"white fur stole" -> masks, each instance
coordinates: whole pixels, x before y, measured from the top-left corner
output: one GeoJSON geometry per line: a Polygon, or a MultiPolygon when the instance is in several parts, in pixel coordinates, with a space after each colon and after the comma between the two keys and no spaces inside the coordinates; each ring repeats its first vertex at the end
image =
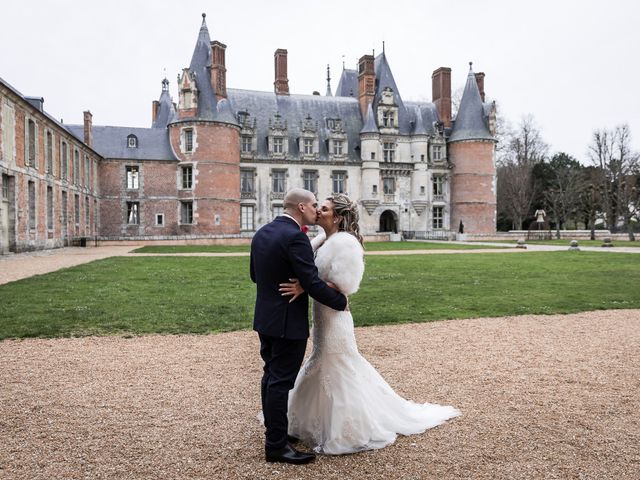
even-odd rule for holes
{"type": "Polygon", "coordinates": [[[337,232],[326,239],[324,232],[312,239],[312,246],[317,253],[315,261],[321,278],[325,281],[334,283],[343,294],[350,295],[358,291],[364,272],[364,251],[357,239],[351,234],[344,232],[337,232]]]}

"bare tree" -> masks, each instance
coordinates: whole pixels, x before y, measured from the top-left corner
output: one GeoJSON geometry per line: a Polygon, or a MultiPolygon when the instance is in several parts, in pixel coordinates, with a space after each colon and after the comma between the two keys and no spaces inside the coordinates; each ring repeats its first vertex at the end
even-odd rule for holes
{"type": "Polygon", "coordinates": [[[582,197],[582,193],[585,188],[584,174],[578,162],[567,155],[563,153],[555,154],[549,164],[551,175],[549,184],[543,193],[543,196],[549,212],[554,219],[556,226],[556,236],[560,239],[560,230],[562,226],[566,226],[568,219],[576,214],[579,208],[582,197]]]}
{"type": "Polygon", "coordinates": [[[601,195],[603,209],[608,228],[612,231],[618,231],[619,223],[627,230],[630,240],[635,240],[633,229],[632,220],[637,220],[638,200],[638,177],[640,173],[640,154],[631,150],[631,134],[629,126],[625,124],[617,127],[613,130],[603,129],[594,132],[591,145],[589,147],[589,155],[599,174],[596,179],[597,185],[601,195]]]}
{"type": "Polygon", "coordinates": [[[505,147],[498,152],[497,180],[497,199],[499,216],[510,218],[514,229],[522,229],[524,220],[529,216],[532,210],[533,202],[540,188],[533,174],[533,170],[536,164],[543,162],[547,154],[548,148],[547,144],[542,140],[540,131],[531,115],[523,118],[519,125],[514,129],[506,132],[504,139],[505,147]]]}

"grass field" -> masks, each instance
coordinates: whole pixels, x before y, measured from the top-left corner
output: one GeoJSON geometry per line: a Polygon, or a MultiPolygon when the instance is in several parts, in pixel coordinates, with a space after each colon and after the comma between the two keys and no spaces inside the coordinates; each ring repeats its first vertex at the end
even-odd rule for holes
{"type": "MultiPolygon", "coordinates": [[[[114,334],[131,335],[154,333],[208,333],[250,328],[255,296],[254,287],[248,276],[248,257],[115,257],[0,286],[0,339],[15,337],[48,337],[114,334]]],[[[351,298],[352,311],[357,326],[505,315],[566,313],[599,309],[640,308],[640,296],[637,291],[640,280],[640,255],[564,252],[532,252],[515,255],[492,253],[469,255],[383,256],[367,257],[365,275],[360,291],[351,298]]]]}
{"type": "MultiPolygon", "coordinates": [[[[365,251],[413,250],[422,250],[455,249],[459,250],[470,249],[493,248],[480,245],[467,245],[444,242],[440,243],[426,242],[369,242],[365,243],[365,251]]],[[[217,253],[224,253],[249,252],[250,246],[198,245],[181,245],[179,246],[147,246],[136,249],[132,253],[198,253],[202,252],[217,253]]]]}
{"type": "MultiPolygon", "coordinates": [[[[569,246],[571,242],[571,239],[554,239],[550,240],[525,240],[525,244],[540,245],[552,245],[569,246]]],[[[613,245],[619,247],[640,247],[640,241],[630,242],[631,241],[613,240],[613,245]]],[[[578,240],[579,246],[600,247],[602,246],[603,242],[602,240],[578,240]]],[[[502,243],[515,245],[518,241],[514,240],[500,240],[498,241],[490,241],[493,243],[502,243]]]]}

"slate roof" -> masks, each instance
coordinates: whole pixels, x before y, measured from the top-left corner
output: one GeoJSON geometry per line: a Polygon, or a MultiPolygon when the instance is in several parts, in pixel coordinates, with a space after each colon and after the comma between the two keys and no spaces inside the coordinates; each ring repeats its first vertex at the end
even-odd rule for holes
{"type": "Polygon", "coordinates": [[[449,139],[450,142],[477,139],[495,140],[494,136],[492,136],[487,125],[485,111],[485,104],[482,102],[475,75],[470,68],[466,83],[456,118],[453,123],[452,133],[449,139]]]}
{"type": "Polygon", "coordinates": [[[358,75],[356,70],[347,69],[343,69],[336,91],[335,96],[338,97],[352,97],[357,98],[358,94],[358,75]]]}
{"type": "Polygon", "coordinates": [[[190,71],[195,74],[195,80],[198,91],[198,110],[197,115],[199,119],[213,120],[216,112],[216,100],[215,93],[210,78],[210,68],[212,64],[210,38],[207,26],[205,20],[205,14],[203,14],[203,18],[197,41],[194,50],[189,68],[190,71]]]}
{"type": "MultiPolygon", "coordinates": [[[[169,141],[169,137],[166,128],[140,128],[105,126],[97,126],[93,125],[92,130],[93,149],[105,158],[112,159],[153,160],[177,160],[172,151],[169,141]],[[131,134],[136,135],[138,142],[138,148],[133,148],[128,147],[127,137],[131,134]]],[[[84,125],[65,125],[66,129],[79,139],[84,139],[84,125]]]]}
{"type": "Polygon", "coordinates": [[[176,116],[176,112],[168,90],[169,81],[165,78],[162,82],[162,92],[159,101],[159,109],[156,118],[152,123],[152,128],[165,128],[170,122],[174,120],[176,116]]]}
{"type": "Polygon", "coordinates": [[[366,122],[360,132],[361,133],[379,133],[379,131],[375,120],[375,116],[373,112],[372,104],[371,103],[368,105],[366,122]]]}
{"type": "Polygon", "coordinates": [[[413,119],[407,110],[404,104],[384,52],[375,58],[374,63],[374,68],[376,79],[376,89],[374,99],[374,110],[376,110],[381,98],[383,90],[388,87],[392,89],[394,93],[394,100],[398,108],[398,130],[400,134],[407,135],[411,133],[412,127],[411,122],[413,119]]]}
{"type": "Polygon", "coordinates": [[[299,153],[297,141],[301,133],[302,124],[308,115],[316,123],[320,149],[319,153],[321,159],[328,159],[328,154],[326,141],[330,133],[327,123],[327,119],[340,119],[348,141],[348,154],[351,159],[359,161],[359,153],[354,149],[360,145],[359,133],[363,124],[360,113],[359,103],[357,99],[349,97],[330,97],[315,95],[276,95],[275,93],[236,89],[227,89],[228,99],[232,111],[236,114],[240,111],[248,111],[250,122],[256,119],[258,147],[257,156],[262,157],[268,157],[267,138],[269,134],[269,119],[274,120],[276,111],[280,114],[282,121],[287,123],[289,142],[289,156],[295,158],[299,153]]]}

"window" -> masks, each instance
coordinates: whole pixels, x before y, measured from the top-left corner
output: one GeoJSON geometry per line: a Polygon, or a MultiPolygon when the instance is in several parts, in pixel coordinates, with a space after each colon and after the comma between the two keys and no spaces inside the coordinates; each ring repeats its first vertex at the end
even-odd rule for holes
{"type": "Polygon", "coordinates": [[[332,172],[333,193],[345,193],[345,186],[346,172],[332,172]]]}
{"type": "Polygon", "coordinates": [[[53,136],[51,132],[47,130],[46,137],[46,173],[53,174],[53,136]]]}
{"type": "Polygon", "coordinates": [[[434,229],[442,229],[443,227],[443,207],[441,206],[435,206],[437,207],[433,207],[432,216],[433,217],[432,224],[434,229]]]}
{"type": "Polygon", "coordinates": [[[193,201],[186,201],[181,203],[181,224],[193,224],[193,201]]]}
{"type": "Polygon", "coordinates": [[[241,205],[241,230],[254,230],[254,206],[241,205]]]}
{"type": "Polygon", "coordinates": [[[425,186],[420,186],[420,195],[425,195],[425,186]]]}
{"type": "Polygon", "coordinates": [[[279,170],[273,170],[272,173],[272,192],[277,193],[285,193],[285,171],[279,170]]]}
{"type": "Polygon", "coordinates": [[[442,196],[444,193],[444,181],[443,177],[439,176],[434,176],[433,179],[433,193],[434,197],[438,196],[442,196]]]}
{"type": "Polygon", "coordinates": [[[241,194],[254,194],[254,170],[241,170],[240,175],[241,173],[240,183],[241,181],[241,194]]]}
{"type": "Polygon", "coordinates": [[[193,150],[193,130],[191,129],[185,129],[184,132],[185,148],[185,152],[192,152],[193,150]]]}
{"type": "Polygon", "coordinates": [[[29,229],[36,229],[36,194],[35,183],[32,181],[28,181],[28,192],[29,204],[28,213],[29,229]]]}
{"type": "Polygon", "coordinates": [[[74,155],[73,176],[73,183],[77,185],[79,183],[80,163],[79,154],[78,150],[74,150],[74,155]]]}
{"type": "Polygon", "coordinates": [[[90,226],[90,207],[89,198],[87,195],[85,198],[85,221],[86,231],[89,232],[90,226]]]}
{"type": "Polygon", "coordinates": [[[441,160],[442,158],[442,146],[437,145],[432,147],[433,156],[433,160],[436,161],[441,160]]]}
{"type": "Polygon", "coordinates": [[[138,146],[138,140],[136,136],[132,134],[129,134],[127,138],[127,147],[130,148],[137,148],[138,146]]]}
{"type": "Polygon", "coordinates": [[[88,189],[90,186],[90,181],[91,165],[89,157],[86,154],[84,157],[84,184],[88,189]]]}
{"type": "Polygon", "coordinates": [[[26,163],[28,165],[34,167],[36,166],[36,129],[35,122],[29,118],[28,123],[28,149],[26,163]]]}
{"type": "Polygon", "coordinates": [[[2,176],[2,199],[5,200],[9,200],[9,176],[4,174],[2,176]]]}
{"type": "Polygon", "coordinates": [[[182,174],[182,189],[191,189],[193,186],[193,170],[192,166],[183,166],[182,168],[181,166],[182,174]]]}
{"type": "Polygon", "coordinates": [[[68,145],[66,142],[62,142],[61,151],[62,149],[61,168],[61,177],[63,180],[67,180],[68,176],[68,145]]]}
{"type": "Polygon", "coordinates": [[[68,215],[68,194],[65,190],[62,193],[62,203],[61,207],[62,213],[62,223],[63,233],[65,236],[67,231],[68,215]]]}
{"type": "Polygon", "coordinates": [[[273,137],[273,153],[283,153],[283,138],[279,137],[275,137],[274,139],[273,137]]]}
{"type": "Polygon", "coordinates": [[[159,213],[155,215],[156,220],[155,222],[156,226],[163,226],[164,224],[164,215],[163,213],[159,213]]]}
{"type": "Polygon", "coordinates": [[[420,156],[420,161],[423,162],[424,162],[425,158],[425,156],[426,155],[422,154],[420,156]]]}
{"type": "Polygon", "coordinates": [[[252,137],[250,136],[242,136],[241,139],[241,152],[244,153],[250,153],[252,150],[252,137]]]}
{"type": "Polygon", "coordinates": [[[375,160],[375,152],[371,152],[371,160],[375,160]]]}
{"type": "Polygon", "coordinates": [[[127,189],[139,189],[139,166],[126,166],[126,175],[127,189]]]}
{"type": "Polygon", "coordinates": [[[384,110],[386,111],[383,111],[383,118],[382,116],[383,122],[383,126],[386,127],[394,127],[395,121],[394,112],[388,110],[384,110]]]}
{"type": "Polygon", "coordinates": [[[303,153],[306,155],[310,155],[314,153],[313,145],[314,141],[313,139],[308,138],[304,138],[303,141],[303,153]]]}
{"type": "Polygon", "coordinates": [[[372,193],[373,195],[377,195],[378,191],[378,185],[373,185],[372,188],[372,193]]]}
{"type": "Polygon", "coordinates": [[[74,195],[74,205],[75,209],[74,214],[75,222],[76,226],[79,226],[80,220],[80,198],[78,194],[74,195]]]}
{"type": "Polygon", "coordinates": [[[334,140],[333,143],[333,154],[336,155],[343,155],[343,148],[344,142],[341,140],[334,140]]]}
{"type": "Polygon", "coordinates": [[[303,188],[314,193],[318,192],[317,191],[317,171],[303,171],[303,188]]]}
{"type": "Polygon", "coordinates": [[[52,231],[53,228],[53,187],[47,186],[46,206],[47,210],[47,228],[52,231]]]}
{"type": "Polygon", "coordinates": [[[387,195],[390,195],[395,194],[395,178],[391,177],[384,177],[383,180],[383,193],[387,195]]]}
{"type": "Polygon", "coordinates": [[[277,218],[275,217],[280,216],[284,213],[284,207],[281,205],[273,205],[272,209],[273,213],[273,218],[277,218]]]}
{"type": "Polygon", "coordinates": [[[395,157],[395,144],[392,142],[384,142],[383,145],[383,158],[384,162],[393,162],[395,157]]]}
{"type": "Polygon", "coordinates": [[[141,222],[139,221],[140,207],[139,202],[127,202],[127,223],[130,225],[137,225],[141,222]]]}

